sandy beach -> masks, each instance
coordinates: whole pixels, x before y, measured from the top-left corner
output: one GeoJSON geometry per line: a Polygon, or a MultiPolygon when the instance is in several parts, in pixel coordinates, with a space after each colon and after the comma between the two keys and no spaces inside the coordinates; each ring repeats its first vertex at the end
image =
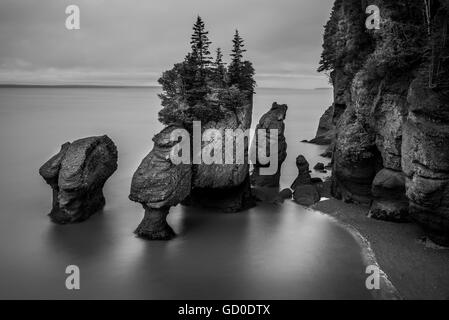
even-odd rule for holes
{"type": "Polygon", "coordinates": [[[341,224],[355,228],[369,242],[378,263],[399,293],[402,299],[449,300],[449,250],[440,247],[427,240],[422,230],[416,224],[410,223],[400,224],[374,220],[367,217],[369,208],[345,203],[335,199],[330,199],[317,204],[312,208],[338,219],[341,224]]]}

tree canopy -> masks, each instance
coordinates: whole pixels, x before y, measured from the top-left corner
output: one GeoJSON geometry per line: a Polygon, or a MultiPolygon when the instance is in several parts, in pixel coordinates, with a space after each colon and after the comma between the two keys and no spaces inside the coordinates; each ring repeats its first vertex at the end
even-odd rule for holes
{"type": "Polygon", "coordinates": [[[164,72],[159,81],[162,87],[162,93],[159,95],[163,109],[159,112],[159,120],[166,125],[178,123],[190,128],[193,121],[200,121],[204,122],[221,120],[226,110],[239,108],[251,98],[256,84],[254,78],[255,71],[250,61],[244,60],[243,54],[245,53],[244,42],[237,30],[234,36],[232,51],[230,55],[231,61],[228,68],[223,60],[223,54],[220,48],[216,48],[216,56],[214,62],[211,56],[210,49],[211,42],[203,20],[198,16],[194,25],[190,43],[191,51],[186,56],[183,62],[175,64],[173,68],[164,72]]]}

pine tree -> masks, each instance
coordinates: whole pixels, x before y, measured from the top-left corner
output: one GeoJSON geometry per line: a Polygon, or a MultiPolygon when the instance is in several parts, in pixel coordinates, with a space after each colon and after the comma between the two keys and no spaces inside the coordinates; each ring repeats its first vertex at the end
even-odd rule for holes
{"type": "Polygon", "coordinates": [[[213,64],[213,80],[219,87],[223,87],[225,85],[226,73],[225,63],[223,61],[223,55],[220,47],[216,51],[216,58],[213,64]]]}
{"type": "Polygon", "coordinates": [[[247,51],[244,48],[244,41],[240,36],[238,30],[236,30],[233,41],[233,47],[231,55],[232,59],[228,70],[229,74],[229,83],[232,87],[232,85],[239,85],[241,82],[241,73],[243,62],[242,64],[243,53],[247,51]]]}
{"type": "Polygon", "coordinates": [[[210,65],[211,61],[209,47],[211,43],[209,40],[208,35],[209,32],[205,30],[205,25],[203,21],[199,15],[196,22],[193,27],[193,33],[191,37],[191,42],[190,42],[192,50],[192,56],[197,59],[198,66],[202,70],[206,69],[210,65]]]}

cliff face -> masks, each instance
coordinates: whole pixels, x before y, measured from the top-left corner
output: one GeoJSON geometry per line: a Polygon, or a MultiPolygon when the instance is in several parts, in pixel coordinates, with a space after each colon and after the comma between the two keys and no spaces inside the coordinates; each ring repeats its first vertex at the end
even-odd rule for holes
{"type": "Polygon", "coordinates": [[[323,132],[324,125],[320,123],[319,136],[334,136],[332,140],[334,153],[333,182],[332,191],[334,196],[349,202],[372,204],[371,215],[375,218],[397,221],[412,219],[420,223],[437,243],[449,245],[449,147],[446,142],[449,137],[449,59],[449,38],[448,33],[449,1],[445,0],[434,1],[427,10],[423,1],[375,1],[381,11],[382,22],[380,30],[369,31],[360,29],[360,21],[352,14],[367,4],[363,1],[350,1],[343,5],[341,1],[337,0],[330,21],[326,27],[325,42],[321,70],[330,70],[335,92],[333,107],[323,118],[327,119],[329,130],[323,132]],[[363,53],[348,61],[346,57],[353,51],[352,47],[364,48],[363,53]],[[345,39],[350,38],[354,41],[337,40],[341,35],[339,30],[347,25],[345,39]],[[329,54],[331,43],[335,48],[333,55],[329,54]],[[424,18],[427,11],[429,19],[424,18]],[[347,22],[351,20],[356,27],[347,22]]]}

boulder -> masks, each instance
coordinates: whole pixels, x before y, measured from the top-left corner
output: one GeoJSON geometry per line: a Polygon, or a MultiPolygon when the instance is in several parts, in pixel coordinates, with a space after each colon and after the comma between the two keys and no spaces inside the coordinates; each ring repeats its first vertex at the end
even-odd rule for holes
{"type": "Polygon", "coordinates": [[[324,171],[325,169],[325,165],[322,163],[318,163],[314,166],[314,170],[319,171],[324,171]]]}
{"type": "Polygon", "coordinates": [[[49,215],[52,221],[59,224],[65,224],[81,222],[85,220],[103,208],[105,204],[105,200],[102,189],[109,177],[116,171],[118,158],[117,149],[112,140],[106,136],[99,137],[91,137],[78,140],[62,145],[61,150],[58,154],[54,156],[40,168],[39,173],[52,188],[53,192],[53,197],[52,210],[49,215]]]}
{"type": "Polygon", "coordinates": [[[309,164],[305,158],[305,157],[301,155],[297,157],[296,161],[296,165],[298,169],[298,176],[293,183],[291,187],[292,190],[295,190],[298,185],[311,184],[311,177],[310,173],[309,164]]]}
{"type": "Polygon", "coordinates": [[[409,222],[409,212],[408,203],[404,202],[389,200],[381,199],[383,200],[375,200],[371,206],[368,217],[378,220],[388,221],[393,222],[409,222]]]}
{"type": "Polygon", "coordinates": [[[293,194],[292,190],[288,188],[284,189],[279,193],[279,194],[282,199],[291,199],[293,194]]]}
{"type": "Polygon", "coordinates": [[[293,198],[295,202],[301,205],[306,206],[311,206],[320,201],[320,195],[317,189],[314,185],[298,185],[295,189],[293,194],[293,198]]]}
{"type": "Polygon", "coordinates": [[[309,164],[303,155],[299,155],[296,160],[296,164],[298,169],[298,176],[290,188],[293,190],[293,197],[294,201],[301,205],[310,206],[316,203],[320,200],[320,195],[316,185],[322,183],[322,179],[311,178],[310,173],[309,164]]]}
{"type": "Polygon", "coordinates": [[[405,195],[405,175],[400,171],[396,171],[389,169],[383,169],[378,172],[372,183],[372,194],[374,199],[368,216],[374,219],[395,222],[409,222],[409,208],[408,201],[405,195]]]}
{"type": "Polygon", "coordinates": [[[192,169],[190,164],[175,164],[171,161],[170,156],[172,149],[178,142],[176,141],[171,141],[171,135],[174,130],[182,129],[182,127],[172,125],[164,129],[153,138],[154,144],[153,150],[145,157],[136,171],[133,176],[131,185],[130,200],[141,203],[145,210],[145,214],[143,220],[135,232],[137,235],[147,239],[156,240],[166,240],[170,239],[174,236],[174,232],[166,222],[166,217],[169,212],[169,208],[177,205],[183,201],[191,192],[192,169]]]}
{"type": "Polygon", "coordinates": [[[256,128],[255,145],[256,150],[261,147],[259,144],[259,139],[258,130],[265,130],[266,134],[264,135],[266,150],[266,155],[270,157],[270,144],[277,149],[278,168],[276,173],[272,175],[265,175],[261,173],[261,168],[269,166],[267,165],[261,165],[258,160],[254,166],[254,171],[251,177],[251,184],[260,187],[279,187],[280,176],[281,172],[281,167],[287,156],[287,145],[284,133],[285,131],[285,126],[284,122],[288,108],[287,105],[280,105],[275,102],[270,109],[260,120],[256,128]],[[277,130],[277,142],[270,139],[271,130],[277,130]]]}

